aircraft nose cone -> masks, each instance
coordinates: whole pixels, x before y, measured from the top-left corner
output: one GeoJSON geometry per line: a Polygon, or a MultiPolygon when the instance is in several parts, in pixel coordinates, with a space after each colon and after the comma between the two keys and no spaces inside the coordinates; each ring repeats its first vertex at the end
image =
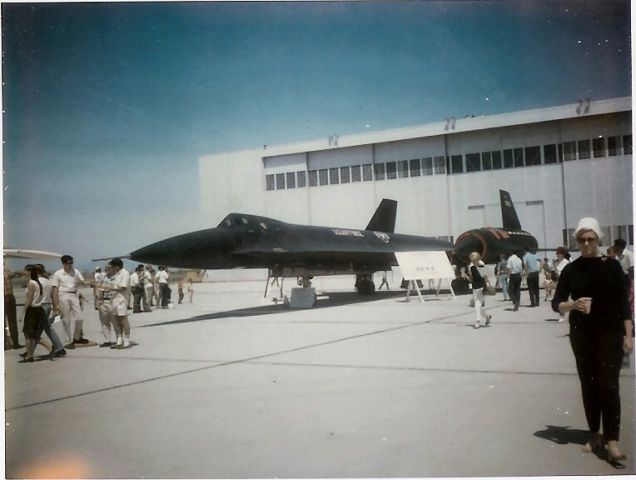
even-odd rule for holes
{"type": "Polygon", "coordinates": [[[210,229],[165,239],[138,249],[129,255],[132,260],[150,264],[173,267],[194,268],[206,268],[210,261],[228,250],[227,239],[223,234],[215,229],[210,229]]]}
{"type": "Polygon", "coordinates": [[[171,257],[175,247],[167,240],[163,240],[143,247],[129,254],[131,259],[137,261],[152,264],[160,264],[171,257]]]}

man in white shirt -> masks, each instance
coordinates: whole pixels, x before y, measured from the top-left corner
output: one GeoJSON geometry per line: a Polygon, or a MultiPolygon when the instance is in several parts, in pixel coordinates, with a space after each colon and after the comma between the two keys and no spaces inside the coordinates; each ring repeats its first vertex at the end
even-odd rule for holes
{"type": "Polygon", "coordinates": [[[141,300],[145,293],[143,285],[144,279],[144,269],[143,265],[138,265],[135,270],[130,276],[130,284],[131,292],[133,296],[133,313],[141,313],[141,300]]]}
{"type": "Polygon", "coordinates": [[[107,290],[112,293],[111,304],[112,313],[115,317],[114,325],[117,336],[117,342],[115,346],[111,347],[117,349],[130,348],[130,326],[127,313],[130,293],[130,274],[123,267],[123,261],[119,258],[113,258],[110,263],[113,272],[113,276],[107,290]]]}
{"type": "Polygon", "coordinates": [[[507,266],[509,273],[509,292],[514,306],[512,311],[518,311],[520,302],[521,284],[521,274],[523,270],[523,263],[515,251],[508,257],[507,266]]]}
{"type": "Polygon", "coordinates": [[[613,251],[617,259],[620,263],[623,269],[625,275],[629,275],[629,268],[634,266],[633,253],[626,249],[626,241],[621,238],[617,238],[612,247],[612,251],[613,251]]]}
{"type": "Polygon", "coordinates": [[[145,297],[144,298],[144,312],[151,312],[152,299],[154,292],[153,277],[151,273],[151,266],[146,266],[144,273],[143,271],[145,297]]]}
{"type": "Polygon", "coordinates": [[[100,297],[101,293],[98,289],[97,286],[101,284],[105,278],[105,274],[100,266],[97,266],[95,269],[93,289],[94,297],[94,306],[95,310],[99,310],[100,297]]]}
{"type": "Polygon", "coordinates": [[[82,331],[83,319],[78,292],[78,288],[86,283],[81,273],[73,267],[73,257],[64,254],[61,258],[63,268],[56,271],[51,278],[51,287],[54,314],[61,313],[63,324],[69,343],[64,347],[68,349],[74,349],[76,344],[86,344],[90,342],[86,339],[82,338],[82,331]],[[74,327],[73,334],[71,334],[72,328],[74,322],[74,327]]]}
{"type": "Polygon", "coordinates": [[[167,309],[170,301],[170,290],[168,281],[169,277],[168,273],[165,267],[159,265],[159,270],[156,275],[156,279],[159,284],[160,289],[161,293],[161,308],[167,309]]]}

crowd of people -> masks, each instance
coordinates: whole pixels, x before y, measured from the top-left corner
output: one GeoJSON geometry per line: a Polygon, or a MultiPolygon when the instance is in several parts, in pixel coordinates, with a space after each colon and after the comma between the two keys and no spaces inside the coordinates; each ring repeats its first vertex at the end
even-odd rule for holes
{"type": "MultiPolygon", "coordinates": [[[[80,287],[92,287],[94,307],[98,313],[104,340],[99,346],[115,349],[126,349],[131,347],[129,313],[151,312],[153,307],[166,309],[172,307],[169,271],[161,265],[156,273],[152,266],[138,265],[132,275],[126,270],[121,258],[114,258],[106,264],[103,272],[101,267],[96,267],[93,282],[86,281],[81,272],[74,267],[74,259],[69,255],[62,255],[62,267],[49,276],[43,264],[26,265],[24,273],[27,277],[23,330],[25,345],[19,345],[16,309],[16,303],[11,276],[5,268],[4,275],[5,299],[5,320],[9,333],[5,330],[5,349],[20,349],[26,346],[26,351],[21,354],[23,364],[35,361],[34,353],[37,345],[41,345],[48,350],[48,358],[52,359],[65,356],[68,350],[80,346],[97,345],[84,337],[83,316],[86,299],[80,291],[80,287]],[[53,325],[61,320],[64,340],[60,339],[53,325]],[[44,332],[51,343],[41,338],[44,332]]],[[[185,283],[182,277],[177,280],[179,303],[185,299],[184,287],[188,289],[189,303],[193,301],[194,288],[191,277],[185,283]]]]}

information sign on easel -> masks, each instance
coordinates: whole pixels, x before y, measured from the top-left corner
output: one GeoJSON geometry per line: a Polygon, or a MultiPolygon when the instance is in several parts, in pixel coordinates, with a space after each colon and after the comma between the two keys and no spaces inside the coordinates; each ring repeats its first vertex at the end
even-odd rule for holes
{"type": "Polygon", "coordinates": [[[445,252],[441,251],[419,251],[415,252],[396,252],[395,254],[403,276],[405,280],[409,281],[409,288],[407,291],[407,299],[412,285],[415,288],[420,299],[420,301],[424,302],[417,280],[439,280],[438,285],[438,293],[441,280],[448,279],[451,295],[456,298],[451,283],[455,276],[451,265],[445,252]]]}

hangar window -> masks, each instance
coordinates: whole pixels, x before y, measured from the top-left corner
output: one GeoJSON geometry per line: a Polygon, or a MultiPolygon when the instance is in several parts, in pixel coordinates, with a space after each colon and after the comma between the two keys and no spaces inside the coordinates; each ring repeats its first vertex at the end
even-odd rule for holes
{"type": "Polygon", "coordinates": [[[523,167],[524,165],[524,159],[523,155],[524,151],[523,148],[514,148],[513,151],[514,163],[514,167],[523,167]]]}
{"type": "Polygon", "coordinates": [[[278,173],[280,174],[276,174],[276,190],[285,189],[285,174],[283,173],[278,173]]]}
{"type": "Polygon", "coordinates": [[[491,151],[492,165],[493,169],[501,169],[502,167],[502,161],[501,152],[499,151],[493,151],[492,153],[491,151]]]}
{"type": "Polygon", "coordinates": [[[557,163],[557,151],[556,146],[555,144],[551,144],[549,145],[544,145],[543,150],[544,148],[544,163],[547,164],[552,164],[557,163]]]}
{"type": "Polygon", "coordinates": [[[396,162],[387,162],[386,165],[386,178],[389,179],[396,179],[397,177],[396,166],[396,162]]]}
{"type": "Polygon", "coordinates": [[[562,144],[563,148],[563,157],[564,161],[567,161],[576,160],[576,142],[571,141],[573,142],[565,142],[562,144]]]}
{"type": "Polygon", "coordinates": [[[540,147],[538,146],[534,146],[530,147],[525,147],[525,162],[526,166],[539,165],[541,164],[540,147]]]}
{"type": "Polygon", "coordinates": [[[433,161],[432,157],[430,157],[422,159],[422,167],[423,175],[427,176],[429,175],[433,175],[433,161]]]}
{"type": "Polygon", "coordinates": [[[309,170],[308,173],[309,185],[310,187],[314,187],[318,185],[318,180],[317,171],[315,170],[309,170]]]}
{"type": "Polygon", "coordinates": [[[439,156],[434,158],[435,175],[436,174],[445,174],[446,172],[446,160],[444,156],[439,156]]]}
{"type": "Polygon", "coordinates": [[[306,172],[304,171],[297,171],[296,174],[297,180],[297,184],[298,188],[302,188],[306,186],[306,172]]]}
{"type": "Polygon", "coordinates": [[[330,168],[329,171],[329,183],[332,184],[340,184],[339,168],[335,167],[337,168],[330,168]]]}
{"type": "Polygon", "coordinates": [[[377,163],[379,164],[374,164],[374,170],[375,180],[384,180],[385,178],[385,164],[383,163],[377,163]]]}
{"type": "Polygon", "coordinates": [[[620,147],[619,146],[619,137],[614,136],[612,137],[607,137],[608,156],[616,156],[620,147]]]}
{"type": "Polygon", "coordinates": [[[340,167],[340,179],[341,183],[350,183],[350,168],[351,167],[348,166],[344,167],[340,167]]]}
{"type": "Polygon", "coordinates": [[[587,140],[581,140],[577,142],[578,156],[579,159],[589,159],[590,157],[590,143],[589,139],[585,139],[587,140]]]}
{"type": "Polygon", "coordinates": [[[473,153],[469,154],[466,154],[466,171],[470,172],[481,171],[481,161],[479,153],[473,153]]]}
{"type": "Polygon", "coordinates": [[[507,149],[503,151],[504,157],[504,168],[512,168],[514,164],[513,159],[513,153],[512,149],[507,149]]]}
{"type": "Polygon", "coordinates": [[[409,174],[408,169],[408,160],[398,161],[398,177],[401,178],[408,178],[409,174]]]}
{"type": "Polygon", "coordinates": [[[593,156],[594,158],[598,158],[606,156],[606,150],[605,139],[604,137],[600,137],[598,138],[594,138],[592,141],[593,156]]]}
{"type": "Polygon", "coordinates": [[[491,153],[489,152],[482,152],[481,157],[483,170],[491,170],[492,168],[492,160],[491,153]]]}
{"type": "Polygon", "coordinates": [[[319,185],[321,186],[328,185],[328,170],[326,169],[319,169],[318,171],[318,175],[319,185]]]}
{"type": "Polygon", "coordinates": [[[290,189],[296,188],[296,181],[295,172],[287,172],[286,176],[286,180],[287,188],[290,189]]]}
{"type": "Polygon", "coordinates": [[[452,174],[461,173],[464,171],[463,166],[463,160],[462,155],[452,155],[451,158],[450,167],[451,165],[451,172],[452,174]]]}
{"type": "Polygon", "coordinates": [[[351,176],[352,182],[360,182],[361,180],[361,166],[359,165],[354,165],[356,166],[351,166],[351,176]]]}
{"type": "Polygon", "coordinates": [[[623,141],[623,153],[624,155],[628,155],[632,154],[632,135],[625,135],[622,137],[623,141]]]}
{"type": "Polygon", "coordinates": [[[362,177],[363,181],[371,181],[372,179],[372,165],[370,164],[366,164],[362,165],[362,177]]]}
{"type": "Polygon", "coordinates": [[[574,228],[569,228],[571,229],[564,229],[562,230],[563,238],[563,245],[569,247],[574,243],[573,234],[574,236],[574,228]]]}
{"type": "Polygon", "coordinates": [[[618,238],[627,239],[627,226],[623,225],[620,225],[616,227],[616,232],[617,234],[615,238],[614,236],[614,239],[618,238]]]}
{"type": "Polygon", "coordinates": [[[266,175],[266,190],[269,191],[273,190],[275,189],[274,176],[273,174],[268,174],[270,175],[266,175]]]}
{"type": "Polygon", "coordinates": [[[413,159],[409,161],[410,172],[410,176],[412,177],[421,176],[421,162],[419,158],[417,159],[413,159]]]}

